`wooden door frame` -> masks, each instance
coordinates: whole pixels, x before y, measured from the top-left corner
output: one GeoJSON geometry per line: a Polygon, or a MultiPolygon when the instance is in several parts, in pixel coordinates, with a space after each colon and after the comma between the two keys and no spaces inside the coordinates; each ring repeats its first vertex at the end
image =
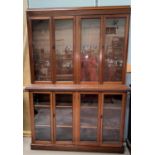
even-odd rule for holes
{"type": "MultiPolygon", "coordinates": [[[[104,19],[104,32],[103,36],[105,41],[106,32],[105,34],[106,23],[105,25],[105,23],[106,19],[119,18],[125,18],[124,34],[124,39],[125,37],[124,41],[123,52],[122,50],[123,56],[122,55],[123,59],[122,75],[122,80],[120,81],[104,81],[104,71],[103,74],[103,84],[125,84],[126,79],[126,75],[127,61],[128,46],[129,30],[129,21],[130,15],[128,14],[117,14],[113,15],[103,15],[104,19]]],[[[104,65],[104,57],[102,57],[103,59],[103,67],[104,65]]],[[[104,54],[105,52],[105,47],[104,49],[104,54]]]]}
{"type": "Polygon", "coordinates": [[[100,115],[100,104],[99,106],[100,97],[99,92],[82,92],[84,91],[80,92],[77,93],[78,97],[78,102],[77,102],[78,104],[77,105],[78,113],[76,114],[78,118],[77,121],[78,132],[76,133],[78,138],[77,141],[77,145],[88,145],[97,146],[99,145],[100,133],[99,134],[100,128],[99,129],[100,125],[99,121],[100,115]],[[98,107],[97,122],[98,120],[97,124],[97,128],[96,137],[97,137],[96,141],[80,141],[80,128],[81,130],[80,125],[80,112],[81,102],[80,98],[82,97],[79,97],[83,94],[87,94],[85,95],[89,94],[92,95],[90,94],[95,95],[93,94],[98,95],[98,107]]]}
{"type": "Polygon", "coordinates": [[[53,120],[52,122],[53,118],[52,117],[52,113],[51,98],[51,92],[44,92],[38,91],[40,92],[36,91],[33,91],[35,92],[29,92],[30,110],[30,115],[31,121],[30,119],[31,123],[31,128],[32,136],[31,134],[32,142],[32,143],[39,144],[52,144],[53,142],[53,134],[52,130],[53,132],[52,125],[53,120]],[[36,138],[35,134],[35,130],[34,115],[34,106],[33,95],[35,94],[49,94],[50,106],[49,104],[50,108],[49,106],[50,114],[50,132],[51,130],[50,135],[51,139],[50,141],[44,140],[35,140],[36,138]]]}
{"type": "Polygon", "coordinates": [[[75,120],[74,122],[75,118],[75,101],[74,103],[75,96],[74,92],[73,92],[67,91],[69,92],[53,92],[53,112],[54,116],[53,114],[54,120],[53,118],[54,122],[53,120],[54,124],[53,125],[54,131],[53,129],[54,133],[54,137],[53,141],[54,139],[54,144],[74,144],[75,142],[75,120]],[[71,94],[72,96],[72,141],[56,141],[56,94],[71,94]]]}
{"type": "MultiPolygon", "coordinates": [[[[52,77],[54,76],[51,76],[51,80],[49,81],[39,81],[35,80],[34,67],[33,52],[33,44],[32,46],[33,39],[32,32],[33,34],[32,29],[32,21],[45,20],[47,20],[49,23],[49,33],[50,47],[49,46],[50,50],[50,56],[51,54],[51,44],[52,40],[51,33],[52,29],[51,31],[51,18],[47,16],[43,16],[42,18],[42,16],[36,17],[28,17],[27,15],[27,19],[28,33],[29,49],[29,53],[30,65],[31,81],[31,83],[38,84],[52,84],[52,77]]],[[[52,67],[52,63],[50,61],[51,66],[50,68],[52,67]]]]}
{"type": "Polygon", "coordinates": [[[104,93],[100,93],[102,94],[101,111],[102,119],[100,121],[101,127],[100,138],[101,136],[100,142],[100,146],[121,146],[123,144],[124,138],[124,130],[125,118],[126,98],[126,93],[116,92],[102,92],[104,93]],[[102,135],[103,137],[103,124],[104,110],[103,112],[104,104],[104,96],[106,95],[120,95],[122,96],[121,107],[121,113],[120,124],[120,128],[119,130],[120,134],[120,138],[119,142],[112,143],[108,142],[104,143],[103,140],[102,135]]]}

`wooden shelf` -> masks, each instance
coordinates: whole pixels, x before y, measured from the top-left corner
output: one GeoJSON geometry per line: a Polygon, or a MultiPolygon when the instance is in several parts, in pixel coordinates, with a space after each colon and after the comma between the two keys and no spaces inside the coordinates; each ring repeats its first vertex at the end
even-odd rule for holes
{"type": "Polygon", "coordinates": [[[50,127],[50,125],[43,125],[39,124],[41,125],[35,125],[35,127],[50,127]]]}
{"type": "Polygon", "coordinates": [[[35,108],[50,108],[50,105],[42,105],[38,104],[40,105],[34,105],[35,108]]]}
{"type": "Polygon", "coordinates": [[[109,130],[120,130],[120,128],[115,128],[117,127],[113,128],[115,127],[103,127],[103,131],[104,129],[109,130]]]}
{"type": "Polygon", "coordinates": [[[121,107],[106,107],[105,105],[104,109],[107,110],[121,110],[121,107]]]}
{"type": "Polygon", "coordinates": [[[34,101],[34,105],[50,105],[50,101],[48,102],[38,102],[34,101]]]}
{"type": "Polygon", "coordinates": [[[56,108],[72,108],[72,106],[56,106],[56,108]]]}
{"type": "Polygon", "coordinates": [[[72,128],[72,126],[70,125],[56,125],[57,128],[72,128]]]}
{"type": "Polygon", "coordinates": [[[90,128],[97,129],[97,126],[91,126],[81,125],[80,128],[90,128]]]}
{"type": "Polygon", "coordinates": [[[93,108],[97,109],[99,107],[95,106],[81,106],[81,108],[93,108]]]}

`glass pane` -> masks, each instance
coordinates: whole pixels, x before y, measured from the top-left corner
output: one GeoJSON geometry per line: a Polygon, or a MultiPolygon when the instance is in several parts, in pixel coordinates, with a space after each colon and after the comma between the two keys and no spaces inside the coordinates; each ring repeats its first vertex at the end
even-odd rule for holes
{"type": "Polygon", "coordinates": [[[50,94],[42,94],[36,93],[34,94],[33,95],[34,112],[34,118],[35,134],[35,139],[38,140],[48,141],[51,140],[51,122],[50,105],[50,94]]]}
{"type": "Polygon", "coordinates": [[[48,108],[35,108],[34,111],[34,115],[35,115],[34,119],[35,129],[35,139],[38,140],[49,140],[51,139],[51,135],[50,130],[51,130],[50,123],[50,109],[48,108]]]}
{"type": "Polygon", "coordinates": [[[50,95],[48,94],[33,94],[33,101],[34,105],[50,105],[50,95]]]}
{"type": "Polygon", "coordinates": [[[72,81],[73,79],[73,21],[72,19],[68,19],[66,20],[56,20],[55,23],[55,35],[56,53],[56,80],[59,81],[72,81]]]}
{"type": "Polygon", "coordinates": [[[98,95],[94,94],[82,94],[81,96],[81,100],[80,117],[80,140],[83,141],[96,141],[97,139],[97,133],[98,117],[98,95]]]}
{"type": "Polygon", "coordinates": [[[51,128],[49,127],[36,127],[35,130],[36,140],[45,141],[50,141],[51,139],[50,134],[51,130],[50,132],[51,128]]]}
{"type": "Polygon", "coordinates": [[[72,127],[65,127],[67,128],[63,127],[60,127],[56,128],[56,140],[59,141],[71,141],[72,139],[72,127]]]}
{"type": "Polygon", "coordinates": [[[100,34],[100,19],[82,19],[81,24],[81,81],[98,81],[98,66],[99,52],[100,34]]]}
{"type": "Polygon", "coordinates": [[[104,81],[121,81],[122,79],[123,61],[124,44],[125,34],[125,25],[126,19],[124,18],[108,18],[110,19],[106,19],[106,26],[105,43],[105,49],[104,54],[105,52],[104,67],[104,81]]]}
{"type": "Polygon", "coordinates": [[[34,80],[41,81],[50,81],[51,79],[51,71],[50,54],[50,47],[49,30],[49,21],[47,20],[33,20],[32,23],[32,42],[33,52],[34,70],[34,80]]]}
{"type": "Polygon", "coordinates": [[[50,109],[44,108],[35,108],[35,125],[37,126],[44,125],[49,126],[50,124],[50,109]]]}
{"type": "Polygon", "coordinates": [[[119,142],[120,140],[120,133],[121,117],[121,111],[122,99],[122,95],[104,95],[104,99],[103,116],[103,142],[119,142]]]}
{"type": "Polygon", "coordinates": [[[59,141],[71,141],[72,139],[72,114],[73,116],[72,111],[72,95],[70,94],[56,94],[56,140],[59,141]]]}

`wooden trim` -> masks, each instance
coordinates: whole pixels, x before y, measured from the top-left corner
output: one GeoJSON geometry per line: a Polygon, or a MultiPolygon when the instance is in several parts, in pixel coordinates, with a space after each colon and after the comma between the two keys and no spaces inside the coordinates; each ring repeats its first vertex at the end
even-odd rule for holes
{"type": "Polygon", "coordinates": [[[51,76],[51,84],[54,78],[53,69],[54,71],[53,61],[52,63],[53,59],[53,42],[54,38],[52,37],[53,35],[52,24],[53,26],[53,20],[51,17],[49,20],[49,31],[50,37],[49,35],[50,41],[50,55],[51,59],[50,57],[50,62],[51,76]]]}
{"type": "Polygon", "coordinates": [[[131,73],[131,64],[127,64],[127,73],[131,73]]]}
{"type": "Polygon", "coordinates": [[[39,150],[37,149],[46,150],[57,150],[72,151],[82,151],[101,152],[122,153],[124,152],[124,146],[122,144],[114,145],[115,144],[102,146],[90,145],[91,146],[85,145],[78,145],[76,146],[71,144],[65,145],[61,145],[57,144],[53,145],[46,143],[48,144],[38,144],[32,143],[31,145],[31,149],[35,149],[39,150]]]}
{"type": "Polygon", "coordinates": [[[130,5],[126,5],[122,6],[104,6],[90,7],[65,7],[61,8],[63,7],[49,8],[38,8],[40,9],[36,8],[30,9],[32,8],[27,9],[27,11],[46,11],[51,10],[56,11],[61,10],[59,11],[67,10],[65,11],[72,10],[82,10],[80,11],[85,10],[97,10],[104,9],[105,10],[118,9],[116,10],[121,9],[125,9],[130,10],[130,5]]]}
{"type": "Polygon", "coordinates": [[[55,16],[53,17],[55,21],[56,20],[59,19],[57,20],[61,19],[60,20],[73,19],[75,17],[73,16],[55,16]]]}
{"type": "Polygon", "coordinates": [[[52,82],[50,81],[34,81],[33,84],[52,84],[52,82]]]}
{"type": "Polygon", "coordinates": [[[84,15],[86,16],[83,15],[79,17],[81,18],[79,19],[101,19],[101,15],[84,15]]]}
{"type": "Polygon", "coordinates": [[[101,16],[100,31],[100,47],[99,62],[100,62],[99,65],[100,66],[99,69],[100,67],[99,72],[99,83],[102,84],[103,83],[104,73],[104,68],[103,64],[104,56],[104,45],[105,41],[104,32],[104,18],[105,17],[101,16]]]}
{"type": "Polygon", "coordinates": [[[99,145],[101,145],[102,141],[102,126],[103,112],[103,104],[102,106],[103,102],[103,97],[102,93],[99,93],[99,102],[98,100],[99,104],[99,112],[98,119],[99,127],[98,131],[99,141],[99,145]]]}
{"type": "Polygon", "coordinates": [[[104,144],[103,143],[103,137],[102,139],[103,135],[103,119],[104,115],[103,111],[104,103],[104,95],[105,94],[101,93],[100,107],[100,116],[101,114],[100,121],[100,145],[104,144]]]}
{"type": "Polygon", "coordinates": [[[74,81],[56,81],[55,84],[65,84],[63,85],[70,84],[74,84],[74,81]]]}
{"type": "Polygon", "coordinates": [[[30,16],[48,16],[46,17],[51,16],[73,16],[78,15],[76,16],[85,15],[90,15],[107,14],[130,14],[130,6],[107,6],[101,7],[97,6],[99,7],[74,7],[58,8],[48,8],[44,9],[46,8],[38,9],[29,9],[27,10],[27,14],[30,16]]]}
{"type": "Polygon", "coordinates": [[[75,112],[76,106],[76,102],[75,93],[72,93],[72,143],[75,144],[76,138],[76,125],[75,127],[76,117],[75,119],[76,115],[76,110],[75,112]]]}
{"type": "Polygon", "coordinates": [[[53,74],[53,82],[55,85],[56,81],[56,53],[55,49],[56,51],[55,42],[55,21],[52,17],[52,22],[53,24],[51,26],[53,31],[52,34],[53,38],[52,47],[52,60],[53,64],[52,62],[53,66],[52,70],[53,74]]]}
{"type": "Polygon", "coordinates": [[[120,134],[120,140],[123,144],[124,138],[124,133],[125,119],[126,106],[127,98],[127,94],[123,93],[122,96],[122,106],[121,117],[121,121],[120,134]]]}
{"type": "Polygon", "coordinates": [[[30,68],[31,82],[32,84],[34,81],[34,66],[32,52],[33,52],[32,41],[32,23],[30,22],[32,22],[29,18],[27,14],[27,19],[28,33],[28,39],[29,53],[30,64],[30,68]]]}
{"type": "Polygon", "coordinates": [[[51,143],[53,143],[54,139],[54,124],[53,111],[54,107],[53,109],[53,93],[50,93],[50,121],[51,119],[50,123],[51,127],[50,126],[51,130],[51,143]]]}
{"type": "Polygon", "coordinates": [[[56,144],[65,145],[72,144],[72,141],[56,141],[56,144]]]}
{"type": "Polygon", "coordinates": [[[77,78],[76,81],[77,79],[76,83],[79,84],[80,83],[81,75],[81,63],[80,54],[81,50],[80,52],[81,48],[81,40],[80,42],[81,38],[81,30],[80,26],[81,28],[80,22],[81,24],[80,17],[76,17],[76,58],[75,56],[76,60],[77,67],[75,68],[77,68],[76,72],[77,70],[76,76],[77,74],[77,78]]]}
{"type": "Polygon", "coordinates": [[[94,91],[101,92],[116,92],[114,91],[119,92],[126,92],[131,89],[125,85],[115,84],[116,85],[112,84],[96,85],[79,85],[75,84],[71,85],[61,85],[53,84],[49,85],[51,84],[47,85],[38,85],[32,84],[32,85],[25,87],[25,90],[24,91],[42,92],[51,92],[49,91],[58,92],[67,92],[71,91],[82,92],[82,91],[87,92],[96,92],[94,91]]]}
{"type": "Polygon", "coordinates": [[[122,83],[122,81],[113,81],[115,82],[109,81],[105,81],[104,84],[111,84],[116,85],[114,84],[121,85],[122,83]]]}
{"type": "Polygon", "coordinates": [[[35,141],[35,133],[34,120],[34,113],[33,100],[33,93],[30,92],[29,95],[30,111],[31,125],[31,129],[32,139],[32,143],[36,142],[35,141]]]}
{"type": "Polygon", "coordinates": [[[124,55],[124,59],[123,72],[124,72],[123,75],[122,79],[122,83],[125,84],[126,80],[126,75],[127,61],[127,57],[128,53],[127,55],[128,51],[128,41],[129,35],[128,37],[129,31],[129,15],[126,15],[126,19],[125,32],[125,38],[124,49],[124,53],[123,51],[124,55]]]}
{"type": "Polygon", "coordinates": [[[77,128],[76,133],[76,137],[77,135],[76,140],[76,144],[79,144],[80,142],[80,94],[78,93],[76,93],[76,98],[77,96],[76,100],[77,98],[76,107],[76,122],[77,120],[76,125],[76,130],[77,128]]]}
{"type": "Polygon", "coordinates": [[[27,130],[24,130],[23,133],[23,137],[31,137],[31,131],[27,130]]]}
{"type": "Polygon", "coordinates": [[[73,74],[72,72],[73,76],[73,83],[76,83],[76,72],[77,74],[76,70],[77,72],[76,67],[76,17],[73,17],[73,58],[72,62],[73,66],[73,74]]]}
{"type": "Polygon", "coordinates": [[[56,141],[56,105],[55,107],[56,103],[56,97],[54,92],[52,96],[53,98],[52,102],[53,100],[52,104],[53,110],[53,142],[55,145],[56,141]]]}

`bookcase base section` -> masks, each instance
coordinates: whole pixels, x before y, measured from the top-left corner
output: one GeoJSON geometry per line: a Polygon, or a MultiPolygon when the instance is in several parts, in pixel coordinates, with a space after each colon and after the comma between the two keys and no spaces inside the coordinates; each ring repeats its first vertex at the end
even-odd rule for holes
{"type": "Polygon", "coordinates": [[[115,153],[124,153],[124,147],[123,145],[119,146],[86,146],[82,145],[84,146],[78,145],[59,145],[43,144],[31,144],[31,149],[34,150],[49,150],[64,151],[80,151],[95,152],[100,152],[115,153]]]}

